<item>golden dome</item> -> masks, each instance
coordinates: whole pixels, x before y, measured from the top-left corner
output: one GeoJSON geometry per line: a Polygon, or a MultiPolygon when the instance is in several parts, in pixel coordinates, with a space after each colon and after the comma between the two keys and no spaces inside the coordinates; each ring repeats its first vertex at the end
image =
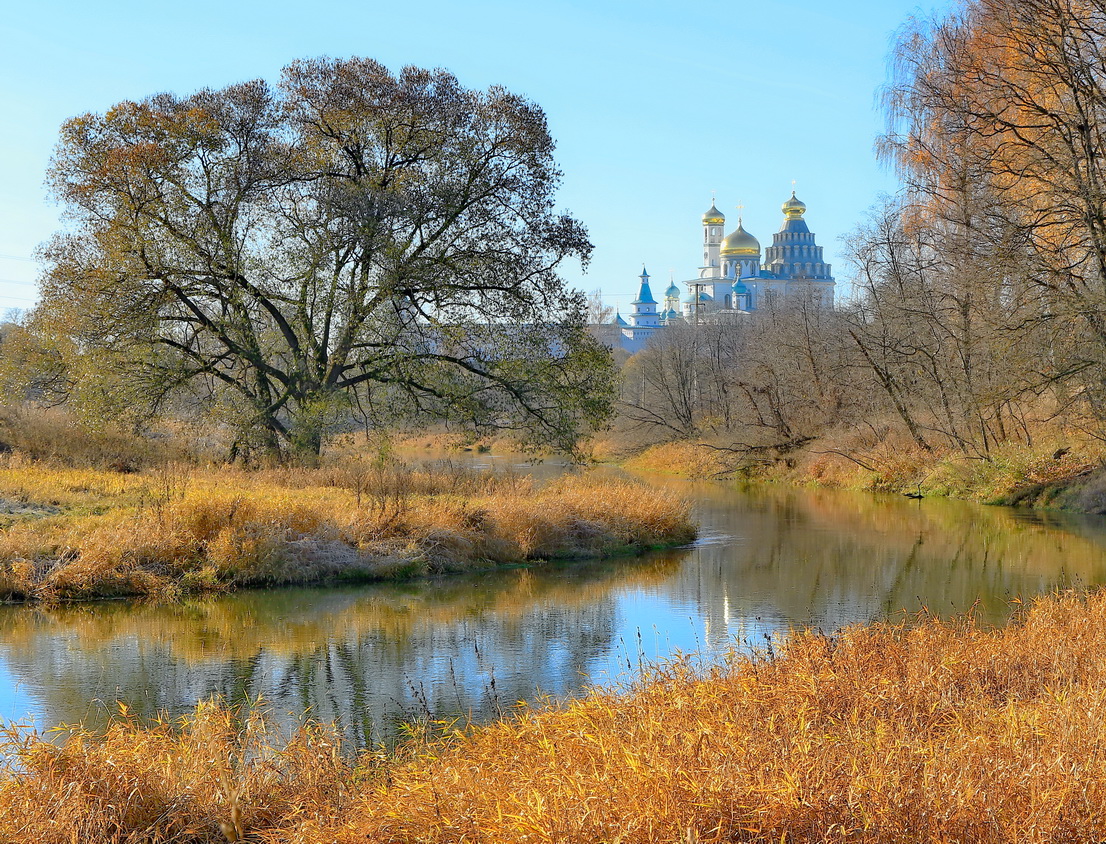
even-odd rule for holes
{"type": "Polygon", "coordinates": [[[713,201],[710,209],[702,215],[702,221],[704,225],[710,225],[714,224],[721,225],[725,223],[725,216],[716,206],[713,201]]]}
{"type": "Polygon", "coordinates": [[[798,219],[802,217],[806,209],[806,204],[796,198],[795,191],[793,191],[791,197],[782,204],[781,209],[787,219],[798,219]]]}
{"type": "Polygon", "coordinates": [[[739,224],[736,230],[731,233],[724,239],[721,249],[721,255],[725,256],[738,255],[760,255],[760,242],[752,235],[743,229],[742,223],[739,218],[739,224]]]}

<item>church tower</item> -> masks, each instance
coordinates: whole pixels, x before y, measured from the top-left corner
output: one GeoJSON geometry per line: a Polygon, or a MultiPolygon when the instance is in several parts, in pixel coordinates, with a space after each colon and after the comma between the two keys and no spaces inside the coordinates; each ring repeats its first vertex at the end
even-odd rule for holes
{"type": "Polygon", "coordinates": [[[633,302],[633,311],[630,317],[632,327],[657,327],[659,323],[659,316],[657,312],[657,303],[651,292],[649,282],[649,275],[643,265],[643,271],[640,277],[641,283],[638,296],[633,302]]]}
{"type": "Polygon", "coordinates": [[[798,199],[793,191],[791,197],[782,204],[781,209],[784,215],[784,221],[779,231],[773,235],[773,244],[765,250],[764,269],[777,278],[786,281],[785,292],[808,290],[820,300],[823,307],[832,308],[835,281],[831,274],[831,266],[823,261],[823,248],[816,244],[814,235],[803,218],[808,207],[798,199]]]}
{"type": "Polygon", "coordinates": [[[716,206],[712,197],[712,207],[702,215],[702,223],[704,232],[703,241],[703,263],[699,274],[699,278],[718,278],[722,276],[720,261],[720,253],[723,237],[723,232],[725,221],[725,216],[716,206]]]}
{"type": "Polygon", "coordinates": [[[682,318],[679,311],[680,305],[680,290],[674,280],[670,280],[670,284],[666,290],[664,296],[664,302],[662,310],[662,322],[666,325],[682,318]]]}

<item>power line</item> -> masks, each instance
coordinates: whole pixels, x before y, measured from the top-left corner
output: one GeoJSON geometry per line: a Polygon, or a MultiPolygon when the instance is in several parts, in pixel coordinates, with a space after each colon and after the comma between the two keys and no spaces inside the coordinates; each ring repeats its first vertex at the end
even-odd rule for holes
{"type": "Polygon", "coordinates": [[[0,283],[20,285],[21,286],[28,286],[33,287],[38,285],[34,282],[21,281],[13,279],[0,278],[0,283]]]}
{"type": "Polygon", "coordinates": [[[0,254],[0,259],[14,260],[28,262],[34,262],[34,259],[29,257],[12,255],[6,254],[0,254]]]}

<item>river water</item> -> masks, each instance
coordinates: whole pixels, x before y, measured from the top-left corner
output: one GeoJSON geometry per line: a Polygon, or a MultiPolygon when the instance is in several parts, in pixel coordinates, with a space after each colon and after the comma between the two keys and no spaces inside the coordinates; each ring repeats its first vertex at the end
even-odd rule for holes
{"type": "Polygon", "coordinates": [[[767,636],[799,626],[826,630],[927,609],[944,615],[975,609],[987,623],[1003,623],[1013,598],[1024,599],[1060,587],[1106,584],[1106,519],[1056,516],[954,502],[782,487],[737,488],[727,484],[646,477],[644,481],[677,490],[693,501],[701,538],[691,546],[646,556],[356,587],[255,591],[161,606],[114,602],[49,609],[0,607],[0,719],[45,727],[67,722],[102,726],[119,700],[141,715],[178,714],[213,694],[234,702],[262,700],[276,718],[290,725],[304,713],[338,724],[358,747],[393,737],[401,721],[418,717],[490,719],[519,701],[576,693],[589,684],[626,682],[645,663],[680,652],[711,660],[729,648],[763,645],[767,636]]]}

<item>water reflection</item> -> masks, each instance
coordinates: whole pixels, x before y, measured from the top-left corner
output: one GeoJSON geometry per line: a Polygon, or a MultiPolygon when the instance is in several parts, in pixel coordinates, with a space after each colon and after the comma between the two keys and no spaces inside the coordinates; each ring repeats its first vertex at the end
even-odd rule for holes
{"type": "Polygon", "coordinates": [[[1106,520],[1035,514],[949,502],[775,487],[748,488],[653,479],[649,482],[676,487],[694,500],[704,535],[694,547],[635,560],[502,571],[474,576],[355,588],[254,592],[160,607],[118,603],[51,609],[4,608],[0,613],[0,715],[19,720],[31,714],[41,726],[79,720],[99,725],[118,699],[142,714],[182,712],[212,693],[234,701],[265,699],[277,713],[311,714],[340,723],[351,739],[361,745],[393,735],[397,720],[414,715],[487,719],[511,704],[544,693],[560,696],[635,670],[639,660],[696,650],[708,658],[738,640],[755,643],[787,626],[837,627],[919,609],[955,613],[973,606],[988,621],[1001,623],[1011,596],[1027,597],[1065,584],[1096,585],[1106,582],[1106,520]]]}
{"type": "MultiPolygon", "coordinates": [[[[363,745],[390,736],[399,720],[415,716],[489,718],[516,702],[543,693],[563,695],[577,691],[612,650],[618,618],[617,593],[624,588],[649,588],[670,578],[683,553],[665,553],[647,559],[508,571],[362,588],[288,589],[192,600],[170,606],[115,603],[32,610],[7,607],[0,615],[0,656],[40,724],[81,721],[100,726],[120,699],[143,715],[184,712],[197,700],[216,693],[235,703],[261,697],[279,714],[311,714],[343,725],[351,739],[363,745]]],[[[9,718],[25,714],[9,710],[9,718]]]]}

